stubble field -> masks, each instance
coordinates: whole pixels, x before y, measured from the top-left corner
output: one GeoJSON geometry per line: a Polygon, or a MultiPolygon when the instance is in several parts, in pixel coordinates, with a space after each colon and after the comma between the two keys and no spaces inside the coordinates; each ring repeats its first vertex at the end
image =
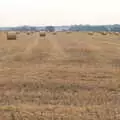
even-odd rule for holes
{"type": "Polygon", "coordinates": [[[111,34],[103,35],[99,33],[95,33],[94,35],[90,35],[86,32],[74,32],[70,33],[62,32],[57,32],[56,35],[51,33],[47,33],[45,39],[39,36],[39,33],[35,32],[29,35],[23,32],[17,35],[17,40],[6,40],[6,33],[0,31],[0,120],[120,120],[120,35],[111,34]]]}

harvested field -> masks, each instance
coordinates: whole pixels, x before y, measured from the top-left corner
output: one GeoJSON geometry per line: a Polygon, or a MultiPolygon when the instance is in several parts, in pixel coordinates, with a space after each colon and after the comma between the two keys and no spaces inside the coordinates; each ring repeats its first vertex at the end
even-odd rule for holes
{"type": "Polygon", "coordinates": [[[91,36],[86,32],[71,32],[69,35],[64,32],[59,32],[55,35],[50,33],[46,33],[46,40],[40,38],[40,34],[37,32],[28,36],[26,33],[21,32],[18,36],[16,41],[6,41],[6,35],[4,32],[0,32],[0,120],[120,120],[120,35],[110,34],[112,35],[104,35],[97,33],[91,36]]]}

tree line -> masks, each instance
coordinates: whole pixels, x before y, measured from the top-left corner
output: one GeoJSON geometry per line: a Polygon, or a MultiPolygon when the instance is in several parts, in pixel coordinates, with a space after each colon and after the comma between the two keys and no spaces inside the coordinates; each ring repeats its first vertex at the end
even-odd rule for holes
{"type": "Polygon", "coordinates": [[[26,26],[14,27],[4,28],[0,28],[0,30],[12,30],[27,31],[46,31],[50,32],[59,31],[107,31],[120,32],[120,26],[119,24],[116,24],[112,25],[76,25],[64,26],[66,27],[62,26],[41,26],[43,27],[39,26],[40,27],[36,26],[26,26]]]}

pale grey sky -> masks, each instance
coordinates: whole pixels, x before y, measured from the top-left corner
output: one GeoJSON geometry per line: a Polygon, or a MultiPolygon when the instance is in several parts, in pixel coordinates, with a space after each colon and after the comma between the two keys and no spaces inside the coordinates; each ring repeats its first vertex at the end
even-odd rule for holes
{"type": "Polygon", "coordinates": [[[10,26],[29,25],[57,25],[86,24],[119,24],[120,22],[120,0],[0,0],[0,26],[10,26]]]}

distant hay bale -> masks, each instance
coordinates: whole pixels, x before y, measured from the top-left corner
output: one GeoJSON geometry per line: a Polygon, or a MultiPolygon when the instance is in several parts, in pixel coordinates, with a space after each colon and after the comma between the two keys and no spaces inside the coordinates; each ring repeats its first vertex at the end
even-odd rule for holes
{"type": "Polygon", "coordinates": [[[53,35],[56,35],[58,33],[54,32],[53,31],[53,35]]]}
{"type": "Polygon", "coordinates": [[[108,34],[112,35],[113,33],[112,32],[108,32],[108,34]]]}
{"type": "Polygon", "coordinates": [[[28,32],[27,31],[27,35],[30,35],[32,33],[28,32]]]}
{"type": "Polygon", "coordinates": [[[107,35],[107,32],[101,32],[102,35],[107,35]]]}
{"type": "Polygon", "coordinates": [[[113,34],[118,35],[119,35],[119,32],[116,32],[113,34]]]}
{"type": "Polygon", "coordinates": [[[29,35],[32,35],[34,33],[30,32],[29,35]]]}
{"type": "Polygon", "coordinates": [[[40,37],[45,37],[46,35],[46,33],[45,32],[41,32],[39,33],[40,37]]]}
{"type": "Polygon", "coordinates": [[[107,32],[101,32],[101,35],[107,35],[107,32]]]}
{"type": "Polygon", "coordinates": [[[72,32],[70,31],[65,32],[68,34],[69,34],[72,32]]]}
{"type": "Polygon", "coordinates": [[[95,33],[93,32],[88,32],[88,35],[93,35],[95,33]]]}
{"type": "Polygon", "coordinates": [[[7,32],[7,40],[16,40],[17,36],[16,38],[16,32],[7,32]]]}
{"type": "Polygon", "coordinates": [[[17,31],[16,34],[20,34],[21,33],[17,31]]]}

